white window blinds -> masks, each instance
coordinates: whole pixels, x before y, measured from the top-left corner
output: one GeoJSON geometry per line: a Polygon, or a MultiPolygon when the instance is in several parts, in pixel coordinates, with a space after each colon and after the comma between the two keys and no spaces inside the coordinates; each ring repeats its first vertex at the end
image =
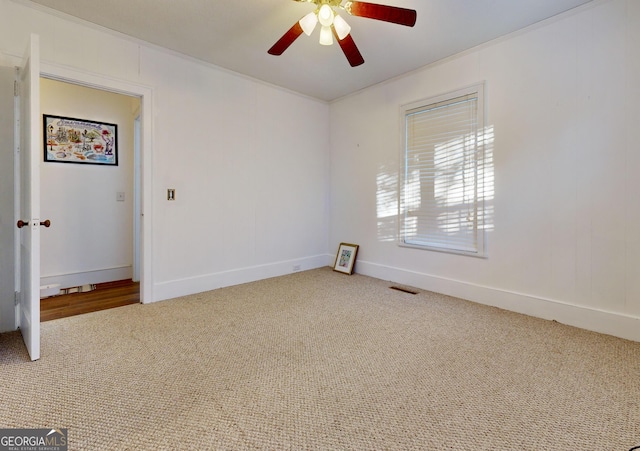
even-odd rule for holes
{"type": "Polygon", "coordinates": [[[482,86],[478,85],[452,94],[405,107],[403,111],[405,132],[404,147],[404,168],[400,193],[400,229],[401,244],[457,253],[484,255],[482,196],[482,148],[479,144],[479,135],[483,129],[482,107],[482,86]]]}

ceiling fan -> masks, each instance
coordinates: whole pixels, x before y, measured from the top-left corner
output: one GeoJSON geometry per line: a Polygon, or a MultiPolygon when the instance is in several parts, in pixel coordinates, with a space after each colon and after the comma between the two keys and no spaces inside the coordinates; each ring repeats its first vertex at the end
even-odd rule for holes
{"type": "Polygon", "coordinates": [[[363,64],[364,60],[350,34],[351,28],[343,18],[337,14],[333,8],[338,8],[353,16],[369,18],[411,27],[415,25],[417,15],[415,10],[391,6],[351,0],[342,5],[343,0],[293,0],[299,2],[311,3],[316,5],[316,10],[306,15],[292,26],[267,52],[272,55],[281,55],[303,32],[309,37],[319,21],[321,27],[319,44],[326,45],[332,45],[334,36],[351,66],[355,67],[363,64]]]}

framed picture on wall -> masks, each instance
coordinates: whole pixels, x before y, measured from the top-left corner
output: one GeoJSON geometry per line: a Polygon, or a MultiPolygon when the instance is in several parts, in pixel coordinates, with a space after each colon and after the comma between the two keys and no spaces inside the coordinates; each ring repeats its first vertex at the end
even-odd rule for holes
{"type": "Polygon", "coordinates": [[[354,266],[359,246],[354,244],[345,243],[341,243],[339,247],[338,251],[334,265],[334,271],[336,271],[348,274],[353,274],[354,266]]]}
{"type": "Polygon", "coordinates": [[[92,164],[118,166],[118,149],[117,124],[44,114],[43,119],[44,162],[50,162],[92,164]]]}

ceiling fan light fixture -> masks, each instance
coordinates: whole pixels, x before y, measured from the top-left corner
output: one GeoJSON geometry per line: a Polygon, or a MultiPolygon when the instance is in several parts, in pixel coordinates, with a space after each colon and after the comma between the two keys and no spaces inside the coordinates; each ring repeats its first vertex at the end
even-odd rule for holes
{"type": "Polygon", "coordinates": [[[323,4],[320,8],[318,12],[318,19],[323,27],[329,27],[332,25],[334,18],[334,12],[332,8],[327,4],[323,4]]]}
{"type": "Polygon", "coordinates": [[[309,13],[293,25],[267,52],[272,55],[281,55],[303,32],[310,37],[320,21],[321,26],[319,44],[328,46],[332,45],[335,37],[341,49],[351,66],[355,67],[364,63],[364,59],[350,34],[351,28],[344,19],[337,14],[334,8],[339,8],[352,16],[367,18],[410,27],[415,26],[417,15],[416,11],[411,9],[357,0],[294,0],[300,2],[312,4],[317,8],[313,13],[309,13]]]}
{"type": "Polygon", "coordinates": [[[318,22],[318,18],[315,12],[311,12],[305,16],[301,19],[300,19],[299,23],[304,32],[308,36],[310,36],[314,30],[318,22]]]}
{"type": "Polygon", "coordinates": [[[336,14],[334,20],[333,24],[337,34],[339,40],[343,40],[350,32],[351,28],[345,20],[340,16],[336,14]]]}
{"type": "Polygon", "coordinates": [[[333,43],[333,34],[330,26],[322,26],[321,30],[320,35],[319,43],[322,45],[332,45],[333,43]]]}

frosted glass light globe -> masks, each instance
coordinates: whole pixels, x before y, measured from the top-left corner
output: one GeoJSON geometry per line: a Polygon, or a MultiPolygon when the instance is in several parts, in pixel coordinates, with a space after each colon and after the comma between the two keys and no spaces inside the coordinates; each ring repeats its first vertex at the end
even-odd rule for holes
{"type": "Polygon", "coordinates": [[[322,26],[329,27],[333,24],[334,13],[331,7],[327,4],[323,4],[320,9],[318,13],[318,19],[322,26]]]}

